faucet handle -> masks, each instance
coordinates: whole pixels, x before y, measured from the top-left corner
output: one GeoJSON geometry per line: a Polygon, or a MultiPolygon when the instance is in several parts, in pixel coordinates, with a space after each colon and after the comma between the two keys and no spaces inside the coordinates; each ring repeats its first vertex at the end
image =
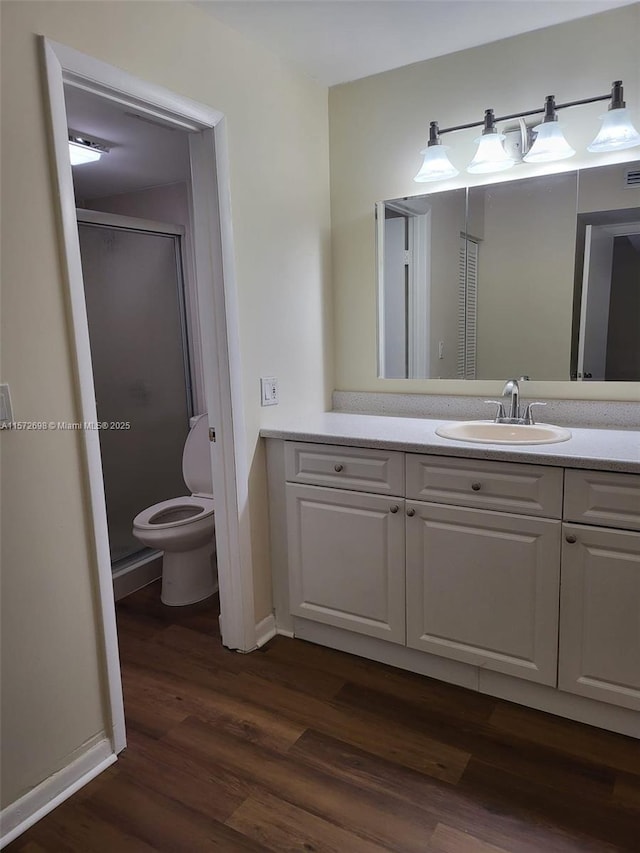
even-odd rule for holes
{"type": "Polygon", "coordinates": [[[527,404],[525,411],[524,418],[524,423],[530,425],[536,424],[533,417],[532,408],[535,406],[545,406],[548,404],[545,402],[532,402],[527,404]]]}
{"type": "Polygon", "coordinates": [[[506,417],[505,412],[504,405],[501,401],[491,400],[485,400],[484,402],[487,404],[492,404],[498,406],[495,417],[495,422],[497,422],[501,419],[503,419],[506,417]]]}

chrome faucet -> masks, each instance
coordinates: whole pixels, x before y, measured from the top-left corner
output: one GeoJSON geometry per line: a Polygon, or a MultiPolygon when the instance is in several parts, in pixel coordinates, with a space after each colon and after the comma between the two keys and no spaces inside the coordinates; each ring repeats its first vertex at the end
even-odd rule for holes
{"type": "Polygon", "coordinates": [[[510,408],[508,418],[514,422],[520,420],[520,410],[519,397],[520,393],[518,380],[514,379],[509,379],[504,386],[502,394],[503,397],[510,397],[510,408]]]}
{"type": "MultiPolygon", "coordinates": [[[[526,425],[531,425],[535,423],[533,416],[532,409],[535,406],[546,406],[545,402],[532,402],[527,404],[523,413],[521,413],[519,379],[510,379],[505,383],[502,394],[504,401],[487,400],[486,403],[494,404],[498,407],[494,421],[498,423],[526,425]],[[509,411],[507,415],[505,408],[504,398],[509,398],[509,411]]],[[[521,376],[520,380],[525,380],[529,378],[528,376],[521,376]]]]}

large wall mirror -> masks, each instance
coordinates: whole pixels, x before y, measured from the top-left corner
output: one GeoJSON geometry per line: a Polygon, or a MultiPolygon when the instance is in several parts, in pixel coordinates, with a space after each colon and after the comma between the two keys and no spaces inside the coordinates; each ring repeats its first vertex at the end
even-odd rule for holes
{"type": "Polygon", "coordinates": [[[525,375],[536,380],[640,380],[640,161],[599,167],[385,201],[376,206],[378,270],[378,371],[381,378],[442,379],[468,378],[493,380],[525,375]]]}

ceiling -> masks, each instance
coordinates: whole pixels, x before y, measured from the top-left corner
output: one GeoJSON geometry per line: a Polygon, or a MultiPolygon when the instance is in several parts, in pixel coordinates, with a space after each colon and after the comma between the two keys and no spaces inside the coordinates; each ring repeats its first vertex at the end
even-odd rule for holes
{"type": "Polygon", "coordinates": [[[331,86],[413,63],[632,3],[637,0],[230,0],[195,0],[196,4],[207,12],[326,85],[331,86]]]}
{"type": "Polygon", "coordinates": [[[65,98],[68,128],[78,133],[105,142],[110,151],[97,162],[74,167],[72,171],[77,202],[129,192],[162,184],[168,184],[187,180],[189,172],[188,133],[159,124],[145,116],[139,116],[116,103],[73,86],[65,85],[65,98]]]}

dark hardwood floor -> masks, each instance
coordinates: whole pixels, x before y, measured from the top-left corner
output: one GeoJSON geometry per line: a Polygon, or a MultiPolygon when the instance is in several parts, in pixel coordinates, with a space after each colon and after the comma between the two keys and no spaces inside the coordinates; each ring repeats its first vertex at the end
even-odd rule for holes
{"type": "Polygon", "coordinates": [[[157,583],[120,602],[117,607],[129,745],[117,763],[6,848],[11,853],[130,853],[149,851],[260,851],[334,853],[506,853],[640,852],[640,742],[297,640],[278,637],[258,652],[242,656],[221,647],[217,625],[217,599],[182,609],[162,606],[157,583]]]}

